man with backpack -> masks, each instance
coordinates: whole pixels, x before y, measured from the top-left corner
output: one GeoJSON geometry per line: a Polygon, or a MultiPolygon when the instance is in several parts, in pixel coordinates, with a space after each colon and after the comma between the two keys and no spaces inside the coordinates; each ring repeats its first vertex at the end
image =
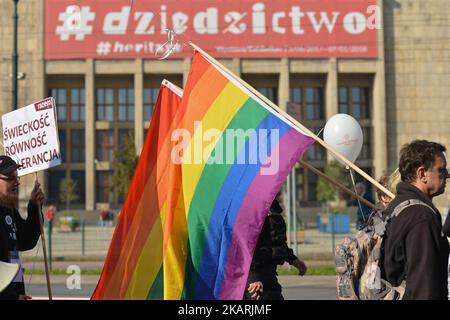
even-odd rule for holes
{"type": "Polygon", "coordinates": [[[401,181],[397,186],[397,196],[389,205],[384,213],[385,217],[391,216],[391,220],[386,227],[381,267],[381,277],[386,280],[393,286],[405,286],[405,291],[402,299],[447,299],[448,293],[447,282],[447,270],[449,251],[449,244],[442,231],[442,222],[441,215],[432,202],[432,198],[443,193],[445,188],[446,179],[450,177],[444,152],[446,148],[440,144],[424,140],[416,140],[408,144],[404,145],[400,152],[399,169],[401,176],[401,181]],[[403,206],[402,210],[397,209],[403,206]]]}

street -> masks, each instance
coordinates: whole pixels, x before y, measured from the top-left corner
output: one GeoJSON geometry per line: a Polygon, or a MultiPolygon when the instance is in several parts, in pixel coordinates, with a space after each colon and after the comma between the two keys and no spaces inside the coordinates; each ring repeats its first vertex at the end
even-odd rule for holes
{"type": "MultiPolygon", "coordinates": [[[[307,276],[303,277],[293,276],[280,276],[280,282],[283,287],[283,294],[286,300],[336,300],[335,276],[307,276]]],[[[97,276],[87,276],[81,279],[80,289],[69,290],[65,282],[66,276],[51,276],[52,290],[52,294],[55,299],[61,298],[64,299],[89,299],[96,285],[97,276]]],[[[27,294],[31,296],[35,299],[48,299],[47,288],[45,281],[45,277],[41,276],[37,277],[30,284],[26,283],[27,290],[27,294]]]]}

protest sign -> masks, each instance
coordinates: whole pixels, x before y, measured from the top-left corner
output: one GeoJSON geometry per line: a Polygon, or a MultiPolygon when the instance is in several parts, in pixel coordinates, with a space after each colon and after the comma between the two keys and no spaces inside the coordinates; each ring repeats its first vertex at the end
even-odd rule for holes
{"type": "Polygon", "coordinates": [[[55,100],[50,97],[14,111],[2,115],[3,137],[4,151],[5,155],[9,156],[22,166],[18,170],[18,175],[21,176],[56,166],[62,163],[62,160],[59,148],[59,143],[56,116],[56,109],[55,100]]]}

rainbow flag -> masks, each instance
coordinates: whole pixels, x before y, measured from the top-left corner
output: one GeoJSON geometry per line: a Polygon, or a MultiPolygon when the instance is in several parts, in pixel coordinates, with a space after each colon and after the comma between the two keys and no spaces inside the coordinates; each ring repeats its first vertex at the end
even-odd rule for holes
{"type": "Polygon", "coordinates": [[[109,247],[104,266],[98,283],[91,298],[96,299],[164,299],[164,276],[163,263],[164,249],[167,245],[169,239],[171,223],[174,218],[166,216],[166,208],[171,206],[170,199],[168,193],[173,178],[170,157],[172,146],[170,136],[181,100],[182,90],[165,79],[160,88],[148,133],[134,175],[109,247]]]}
{"type": "Polygon", "coordinates": [[[172,292],[170,297],[186,299],[242,299],[255,246],[270,205],[294,165],[314,140],[295,127],[233,78],[196,51],[193,60],[180,107],[182,116],[180,133],[171,136],[182,137],[174,149],[180,153],[181,165],[182,195],[188,230],[179,239],[187,244],[179,249],[187,251],[183,291],[172,292]]]}

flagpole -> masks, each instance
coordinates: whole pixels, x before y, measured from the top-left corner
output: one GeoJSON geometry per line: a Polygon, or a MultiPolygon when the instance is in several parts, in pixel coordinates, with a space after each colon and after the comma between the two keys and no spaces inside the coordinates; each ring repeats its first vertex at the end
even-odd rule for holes
{"type": "Polygon", "coordinates": [[[368,206],[376,210],[376,206],[369,201],[358,195],[354,192],[332,178],[326,175],[308,163],[302,160],[299,160],[298,163],[309,170],[313,172],[317,175],[323,178],[337,187],[341,189],[353,197],[358,199],[363,203],[368,206]]]}
{"type": "Polygon", "coordinates": [[[393,193],[383,186],[353,163],[317,136],[311,131],[267,98],[243,80],[237,76],[232,72],[211,56],[199,47],[191,42],[187,42],[190,46],[201,54],[208,60],[215,65],[220,68],[230,76],[232,77],[247,89],[268,105],[273,109],[283,116],[299,129],[303,131],[312,138],[316,140],[317,142],[343,162],[349,167],[353,169],[357,172],[363,177],[374,185],[388,196],[393,199],[395,197],[393,193]]]}
{"type": "MultiPolygon", "coordinates": [[[[39,220],[41,237],[43,253],[44,257],[44,261],[46,280],[47,288],[49,299],[50,300],[52,300],[52,294],[50,282],[49,271],[47,259],[47,255],[45,239],[43,226],[42,213],[42,205],[38,205],[38,216],[39,220]]],[[[36,181],[38,181],[38,176],[36,171],[35,176],[36,181]]]]}

